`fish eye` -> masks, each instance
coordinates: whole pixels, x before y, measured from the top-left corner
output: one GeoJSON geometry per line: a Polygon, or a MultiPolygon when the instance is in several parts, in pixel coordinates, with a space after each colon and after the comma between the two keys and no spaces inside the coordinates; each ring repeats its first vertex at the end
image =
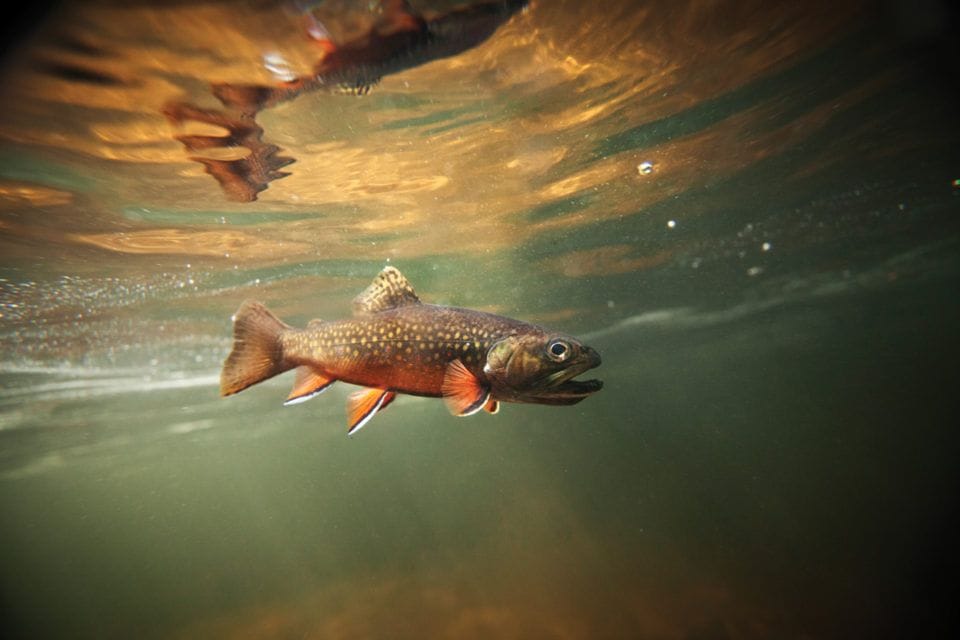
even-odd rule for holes
{"type": "Polygon", "coordinates": [[[569,356],[571,349],[569,344],[562,340],[552,340],[547,347],[547,352],[552,359],[559,362],[564,360],[569,356]]]}

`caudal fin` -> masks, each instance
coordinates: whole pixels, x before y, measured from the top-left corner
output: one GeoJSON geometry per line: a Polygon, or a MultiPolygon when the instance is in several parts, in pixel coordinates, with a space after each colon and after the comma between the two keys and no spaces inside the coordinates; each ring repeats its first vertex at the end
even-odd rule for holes
{"type": "Polygon", "coordinates": [[[243,303],[234,316],[234,341],[233,348],[224,363],[220,381],[220,392],[222,396],[228,396],[294,367],[285,361],[280,337],[283,332],[291,328],[278,318],[259,302],[248,300],[243,303]]]}

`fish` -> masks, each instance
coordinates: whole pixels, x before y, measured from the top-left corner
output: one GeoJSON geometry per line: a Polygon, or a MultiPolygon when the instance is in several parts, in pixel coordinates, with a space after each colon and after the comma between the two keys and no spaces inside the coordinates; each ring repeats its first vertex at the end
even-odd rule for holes
{"type": "Polygon", "coordinates": [[[522,321],[482,311],[423,303],[398,268],[386,265],[367,288],[353,300],[352,318],[332,321],[311,320],[303,330],[288,325],[257,300],[245,300],[233,316],[233,346],[224,363],[220,379],[220,396],[228,396],[295,368],[294,384],[284,404],[297,404],[315,397],[338,381],[363,387],[349,395],[347,403],[347,435],[351,436],[401,395],[441,398],[454,416],[469,416],[479,412],[498,413],[501,402],[552,405],[574,405],[602,389],[601,380],[574,380],[576,376],[601,365],[600,353],[573,337],[522,321]]]}
{"type": "Polygon", "coordinates": [[[385,76],[414,68],[430,62],[458,55],[486,41],[510,18],[527,7],[529,0],[491,0],[474,2],[448,11],[427,16],[419,12],[406,0],[380,0],[382,15],[370,30],[351,40],[340,43],[334,42],[326,28],[307,11],[308,33],[323,54],[309,75],[286,80],[278,85],[215,83],[210,88],[225,107],[237,109],[240,113],[251,116],[264,109],[289,100],[307,91],[323,89],[336,93],[363,96],[385,76]]]}

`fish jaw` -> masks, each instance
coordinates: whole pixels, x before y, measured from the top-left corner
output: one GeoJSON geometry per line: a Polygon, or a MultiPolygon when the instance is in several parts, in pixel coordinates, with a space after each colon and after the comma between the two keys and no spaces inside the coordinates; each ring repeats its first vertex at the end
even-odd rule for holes
{"type": "Polygon", "coordinates": [[[597,351],[587,346],[582,346],[582,358],[577,364],[573,364],[569,367],[546,378],[547,384],[540,388],[526,401],[539,404],[558,405],[574,405],[603,388],[603,381],[596,379],[582,380],[574,380],[575,377],[591,369],[598,367],[601,363],[601,357],[597,351]]]}
{"type": "Polygon", "coordinates": [[[550,405],[571,405],[576,404],[603,388],[603,381],[596,379],[584,380],[586,381],[569,380],[550,389],[540,391],[536,395],[526,396],[516,401],[526,403],[550,405]]]}
{"type": "Polygon", "coordinates": [[[586,345],[579,345],[580,353],[576,360],[570,362],[562,369],[550,372],[528,381],[511,385],[498,385],[493,395],[496,399],[510,402],[551,405],[571,405],[579,402],[603,388],[603,382],[597,379],[583,380],[575,380],[576,376],[601,365],[601,357],[597,351],[586,345]]]}

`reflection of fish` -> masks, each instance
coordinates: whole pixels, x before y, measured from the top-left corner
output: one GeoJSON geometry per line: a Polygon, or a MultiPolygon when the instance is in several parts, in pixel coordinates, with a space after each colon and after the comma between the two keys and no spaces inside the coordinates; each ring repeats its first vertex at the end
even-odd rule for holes
{"type": "Polygon", "coordinates": [[[488,39],[500,25],[527,4],[528,0],[490,0],[474,3],[427,18],[416,12],[406,0],[381,0],[383,15],[370,31],[352,41],[336,44],[329,39],[325,30],[320,31],[324,35],[314,35],[325,54],[315,66],[312,75],[291,80],[278,86],[220,84],[213,86],[213,93],[225,104],[248,114],[289,99],[305,91],[325,88],[337,92],[363,95],[385,75],[412,68],[428,62],[462,53],[488,39]]]}
{"type": "Polygon", "coordinates": [[[177,137],[190,152],[220,147],[243,146],[251,152],[242,158],[229,160],[197,156],[190,158],[203,164],[208,172],[216,178],[230,199],[248,202],[256,199],[258,193],[266,189],[271,181],[290,174],[279,170],[294,160],[277,155],[278,147],[261,141],[262,130],[254,120],[261,110],[291,99],[304,92],[318,90],[364,96],[383,76],[464,52],[489,38],[499,26],[527,4],[528,0],[490,0],[478,2],[429,17],[417,13],[406,0],[381,0],[383,15],[373,28],[358,38],[339,44],[332,42],[323,26],[313,19],[307,20],[307,32],[318,44],[323,53],[310,75],[291,79],[274,86],[255,84],[215,84],[210,88],[225,108],[223,112],[204,109],[182,102],[169,103],[164,109],[165,116],[178,125],[189,119],[208,123],[227,129],[226,136],[184,135],[177,137]]]}
{"type": "Polygon", "coordinates": [[[500,401],[560,405],[575,404],[603,387],[600,380],[576,381],[572,378],[601,364],[599,353],[572,337],[552,332],[531,324],[483,312],[421,303],[404,276],[394,267],[386,267],[354,301],[354,319],[328,322],[314,320],[302,331],[286,325],[258,302],[246,301],[234,315],[234,344],[221,373],[221,395],[228,396],[289,369],[297,368],[294,386],[287,399],[288,404],[306,401],[339,380],[367,387],[350,395],[348,402],[348,434],[352,434],[400,394],[443,397],[452,414],[464,416],[483,410],[496,414],[500,401]]]}

